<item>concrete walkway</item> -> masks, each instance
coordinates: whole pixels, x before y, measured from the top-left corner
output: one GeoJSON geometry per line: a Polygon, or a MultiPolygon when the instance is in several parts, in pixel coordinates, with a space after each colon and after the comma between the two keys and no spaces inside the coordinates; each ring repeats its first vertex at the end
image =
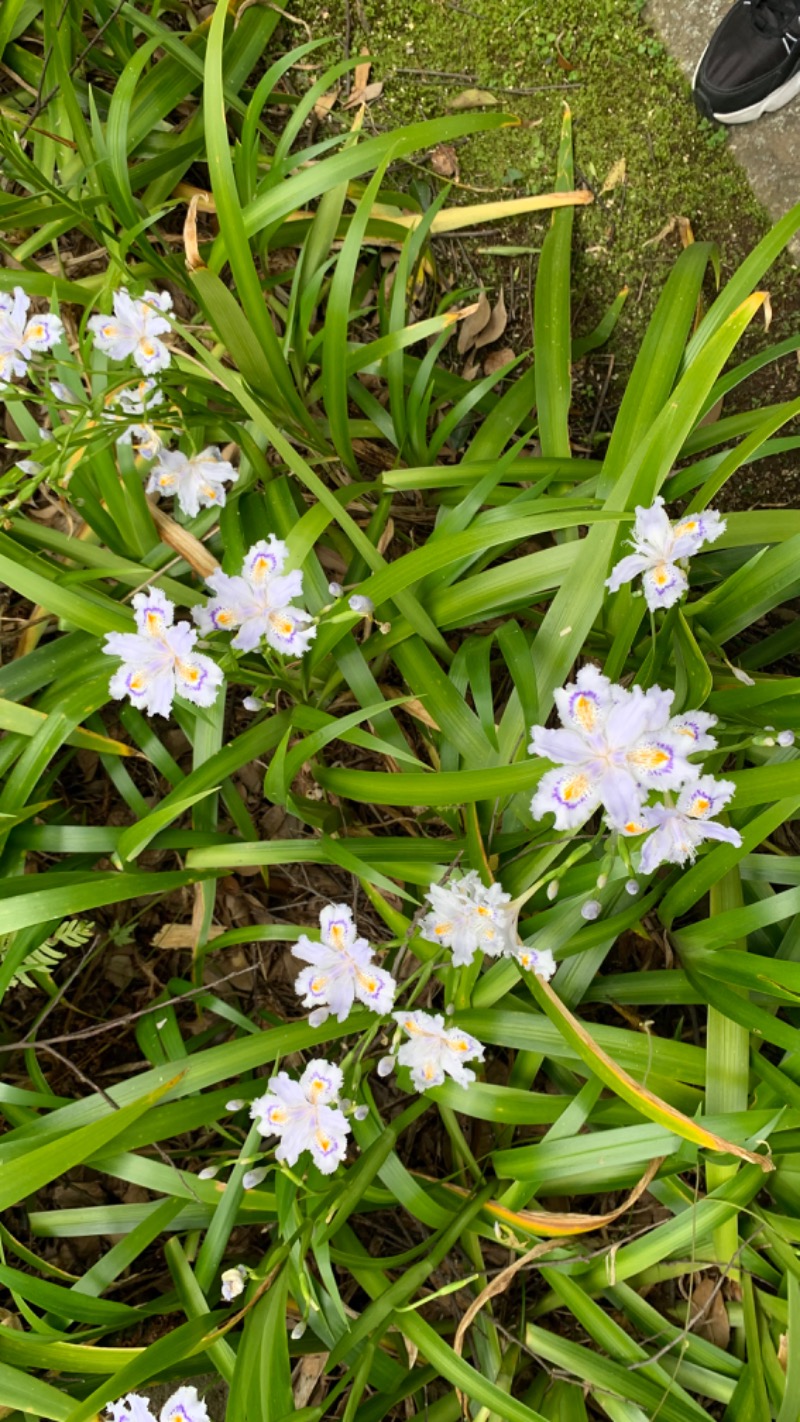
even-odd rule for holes
{"type": "MultiPolygon", "coordinates": [[[[800,200],[800,97],[776,114],[765,116],[754,123],[729,127],[731,148],[748,175],[753,191],[773,218],[777,220],[800,200]]],[[[649,0],[644,12],[645,18],[658,32],[690,80],[711,34],[729,7],[730,0],[649,0]]],[[[796,261],[800,256],[800,241],[795,240],[792,250],[796,261]]]]}

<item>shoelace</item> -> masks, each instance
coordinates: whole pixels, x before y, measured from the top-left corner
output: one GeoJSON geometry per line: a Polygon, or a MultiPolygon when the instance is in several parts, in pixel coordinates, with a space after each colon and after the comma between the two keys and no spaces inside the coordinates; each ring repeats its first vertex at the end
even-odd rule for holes
{"type": "Polygon", "coordinates": [[[800,17],[800,3],[796,0],[751,0],[751,12],[753,24],[762,33],[778,37],[782,36],[800,17]]]}

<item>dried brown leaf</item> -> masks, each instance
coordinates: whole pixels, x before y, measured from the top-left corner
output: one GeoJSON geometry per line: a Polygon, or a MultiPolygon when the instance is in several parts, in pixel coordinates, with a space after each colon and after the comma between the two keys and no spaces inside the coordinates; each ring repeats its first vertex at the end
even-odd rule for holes
{"type": "Polygon", "coordinates": [[[183,228],[183,237],[185,256],[185,265],[189,271],[204,269],[204,263],[199,250],[197,235],[197,212],[199,204],[199,196],[195,193],[190,200],[183,228]]]}
{"type": "Polygon", "coordinates": [[[709,409],[699,422],[699,426],[707,426],[717,422],[721,415],[724,403],[724,396],[720,396],[713,406],[709,409]]]}
{"type": "MultiPolygon", "coordinates": [[[[417,720],[431,729],[438,732],[441,728],[438,722],[420,699],[412,698],[405,701],[402,709],[417,720]]],[[[390,687],[382,685],[381,689],[387,697],[391,697],[395,694],[390,687]]]]}
{"type": "Polygon", "coordinates": [[[456,150],[452,144],[442,143],[434,148],[430,155],[430,165],[433,172],[442,177],[459,179],[459,168],[456,150]]]}
{"type": "Polygon", "coordinates": [[[343,110],[351,109],[361,104],[366,104],[371,102],[380,97],[383,91],[384,86],[383,81],[376,81],[363,88],[354,89],[352,94],[342,106],[343,110]]]}
{"type": "Polygon", "coordinates": [[[321,120],[327,117],[333,108],[338,98],[340,91],[338,87],[321,96],[314,105],[313,112],[316,118],[321,120]]]}
{"type": "Polygon", "coordinates": [[[186,561],[200,577],[205,578],[219,567],[217,560],[189,530],[179,525],[165,513],[152,499],[148,498],[147,502],[154,523],[162,541],[168,545],[186,561]]]}
{"type": "Polygon", "coordinates": [[[377,552],[383,556],[394,538],[395,529],[394,520],[390,517],[378,541],[377,548],[377,552]]]}
{"type": "Polygon", "coordinates": [[[695,1333],[713,1343],[722,1350],[726,1352],[730,1338],[730,1323],[719,1283],[712,1276],[704,1275],[694,1285],[691,1296],[691,1326],[695,1333]]]}
{"type": "Polygon", "coordinates": [[[365,89],[369,83],[369,79],[371,70],[371,61],[368,50],[362,48],[360,52],[363,57],[362,62],[356,66],[354,73],[354,90],[365,89]]]}
{"type": "Polygon", "coordinates": [[[469,88],[461,92],[448,102],[447,107],[451,110],[462,110],[492,105],[496,105],[499,101],[492,93],[486,90],[475,88],[469,88]]]}
{"type": "Polygon", "coordinates": [[[512,348],[508,347],[504,347],[499,350],[492,352],[486,357],[483,363],[483,369],[486,376],[495,374],[515,360],[516,354],[512,348]]]}
{"type": "Polygon", "coordinates": [[[477,337],[484,329],[490,320],[492,313],[490,304],[484,290],[482,290],[474,310],[463,322],[460,327],[457,349],[459,354],[464,354],[475,342],[477,337]]]}
{"type": "Polygon", "coordinates": [[[491,313],[490,318],[480,333],[474,344],[476,351],[500,338],[504,333],[508,322],[508,318],[504,298],[503,288],[501,287],[499,298],[491,313]]]}
{"type": "MultiPolygon", "coordinates": [[[[190,923],[185,924],[173,924],[165,925],[157,932],[152,941],[152,945],[157,948],[173,950],[195,950],[197,946],[198,930],[190,923]]],[[[224,930],[221,926],[211,925],[208,930],[208,938],[212,939],[220,935],[224,930]]]]}
{"type": "Polygon", "coordinates": [[[299,1410],[307,1407],[320,1379],[324,1372],[329,1354],[309,1354],[304,1356],[293,1373],[292,1380],[295,1408],[299,1410]]]}

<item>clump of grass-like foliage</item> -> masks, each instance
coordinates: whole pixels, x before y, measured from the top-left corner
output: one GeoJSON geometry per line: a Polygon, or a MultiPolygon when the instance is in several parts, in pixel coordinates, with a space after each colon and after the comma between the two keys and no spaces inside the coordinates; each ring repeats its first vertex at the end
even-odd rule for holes
{"type": "Polygon", "coordinates": [[[800,348],[800,336],[737,365],[736,344],[764,304],[763,276],[800,226],[800,208],[781,221],[709,304],[702,294],[714,247],[695,241],[675,261],[606,442],[576,458],[570,443],[570,363],[610,335],[623,298],[593,333],[572,331],[569,259],[577,205],[567,112],[553,193],[527,202],[554,211],[535,276],[533,352],[488,377],[465,381],[448,366],[446,343],[475,293],[425,283],[436,233],[505,213],[450,208],[447,190],[423,213],[403,191],[403,157],[514,119],[465,113],[368,137],[359,108],[319,126],[313,107],[357,61],[326,62],[316,40],[290,50],[278,7],[220,4],[191,29],[142,5],[6,3],[0,21],[7,87],[2,114],[4,266],[0,271],[0,352],[7,433],[0,571],[16,621],[0,673],[3,1053],[0,1237],[9,1326],[0,1327],[0,1405],[9,1418],[152,1418],[204,1422],[209,1372],[223,1380],[232,1422],[502,1419],[796,1419],[800,1405],[800,1271],[796,1249],[800,859],[792,825],[800,809],[798,620],[782,611],[800,593],[800,513],[788,508],[720,514],[712,507],[737,469],[800,440],[778,432],[800,413],[800,402],[705,418],[757,369],[800,348]],[[167,934],[144,947],[150,992],[103,1000],[103,963],[155,903],[167,934]],[[251,923],[232,927],[224,905],[247,884],[251,923]],[[246,955],[248,990],[221,969],[232,948],[246,955]],[[67,1179],[87,1198],[65,1207],[53,1185],[67,1179]],[[109,1181],[137,1187],[125,1204],[102,1192],[109,1181]],[[188,956],[163,968],[174,928],[188,956]],[[75,802],[84,773],[103,791],[75,802]],[[89,1254],[57,1252],[77,1237],[89,1254]]]}

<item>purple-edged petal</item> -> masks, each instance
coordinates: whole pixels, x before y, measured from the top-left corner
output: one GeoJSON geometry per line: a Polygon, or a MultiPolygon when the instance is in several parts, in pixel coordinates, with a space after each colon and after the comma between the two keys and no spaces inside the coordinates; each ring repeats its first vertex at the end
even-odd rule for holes
{"type": "Polygon", "coordinates": [[[174,615],[174,605],[160,588],[150,586],[146,593],[136,594],[132,600],[133,604],[135,620],[141,634],[151,638],[161,638],[167,629],[172,627],[174,615]]]}
{"type": "Polygon", "coordinates": [[[643,579],[643,590],[648,608],[653,611],[670,607],[680,600],[688,588],[688,580],[684,571],[672,562],[660,562],[645,573],[643,579]]]}
{"type": "Polygon", "coordinates": [[[707,510],[702,513],[687,515],[673,525],[673,542],[672,557],[676,559],[688,557],[697,552],[703,544],[716,541],[726,529],[726,520],[715,510],[707,510]]]}
{"type": "Polygon", "coordinates": [[[555,815],[555,826],[558,830],[576,828],[583,824],[601,803],[600,778],[592,776],[580,769],[570,771],[554,770],[547,773],[540,782],[531,804],[531,811],[535,819],[542,819],[548,812],[555,815]]]}

